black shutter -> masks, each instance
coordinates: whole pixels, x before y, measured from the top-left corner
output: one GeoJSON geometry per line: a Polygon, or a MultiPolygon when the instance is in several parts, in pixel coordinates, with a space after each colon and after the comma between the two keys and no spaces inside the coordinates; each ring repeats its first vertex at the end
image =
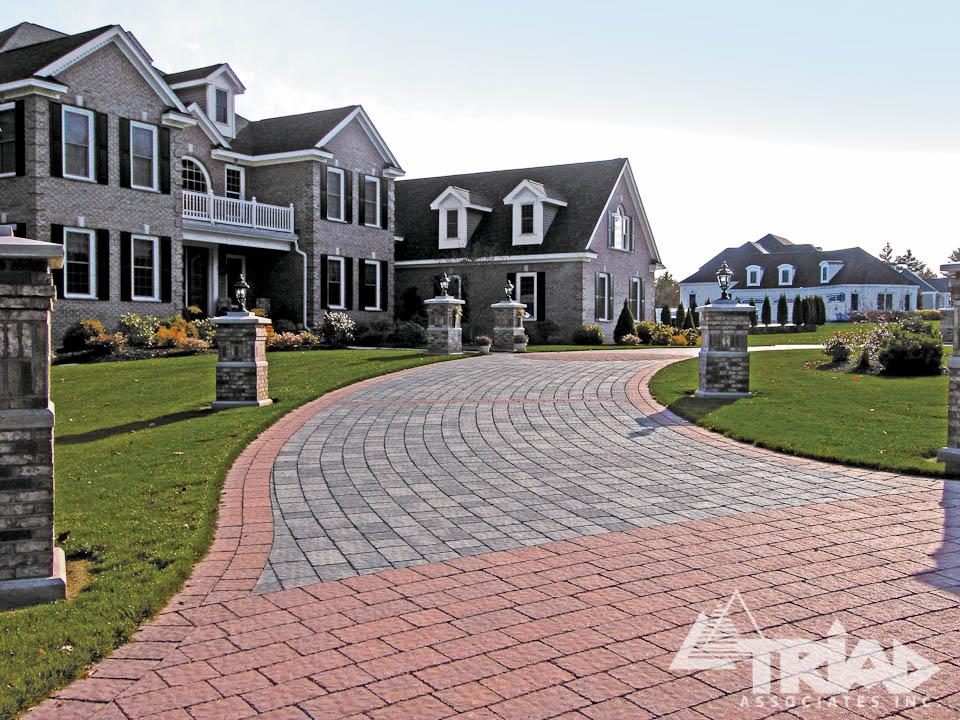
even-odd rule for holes
{"type": "Polygon", "coordinates": [[[352,181],[353,177],[351,172],[344,170],[343,182],[344,186],[343,190],[344,194],[344,220],[348,223],[353,223],[353,200],[352,181]]]}
{"type": "Polygon", "coordinates": [[[604,299],[601,290],[601,274],[597,273],[595,276],[595,320],[600,320],[604,310],[604,299]]]}
{"type": "Polygon", "coordinates": [[[162,302],[167,303],[172,302],[172,244],[171,237],[167,236],[161,236],[159,241],[160,249],[160,298],[162,302]]]}
{"type": "Polygon", "coordinates": [[[171,142],[170,129],[162,126],[159,130],[159,188],[161,193],[166,194],[170,194],[171,190],[171,142]]]}
{"type": "Polygon", "coordinates": [[[50,177],[63,177],[62,152],[62,104],[51,101],[49,103],[49,143],[50,177]]]}
{"type": "Polygon", "coordinates": [[[26,238],[27,228],[26,223],[15,223],[15,236],[19,238],[26,238]]]}
{"type": "Polygon", "coordinates": [[[607,307],[606,318],[611,321],[614,317],[613,310],[614,280],[612,275],[608,275],[607,282],[607,294],[606,292],[607,307]]]}
{"type": "Polygon", "coordinates": [[[536,273],[537,291],[536,301],[537,305],[537,320],[542,321],[546,320],[545,303],[546,288],[545,283],[545,272],[541,271],[536,273]]]}
{"type": "Polygon", "coordinates": [[[384,229],[389,229],[389,181],[385,178],[381,178],[380,187],[380,216],[381,220],[380,227],[384,229]]]}
{"type": "Polygon", "coordinates": [[[366,281],[367,263],[366,259],[359,262],[359,281],[360,285],[359,294],[359,302],[358,309],[363,310],[375,304],[375,299],[372,292],[369,288],[366,281]]]}
{"type": "Polygon", "coordinates": [[[358,212],[358,224],[362,226],[366,224],[366,175],[359,175],[358,186],[359,197],[358,212]]]}
{"type": "MultiPolygon", "coordinates": [[[[56,294],[58,298],[64,298],[64,268],[51,270],[56,290],[56,294]]],[[[62,225],[55,224],[51,224],[51,242],[57,244],[64,245],[64,229],[62,225]]]]}
{"type": "Polygon", "coordinates": [[[353,259],[347,256],[344,260],[344,278],[345,288],[344,292],[345,298],[345,310],[353,310],[353,259]]]}
{"type": "Polygon", "coordinates": [[[121,301],[130,301],[132,297],[132,290],[131,286],[132,276],[132,246],[131,233],[122,231],[120,233],[120,284],[121,292],[120,297],[121,301]]]}
{"type": "Polygon", "coordinates": [[[109,230],[99,228],[96,232],[96,256],[97,278],[97,296],[99,300],[110,301],[110,235],[109,230]]]}
{"type": "Polygon", "coordinates": [[[325,309],[328,308],[328,291],[327,287],[328,281],[328,256],[323,254],[320,257],[320,284],[321,288],[320,292],[321,298],[321,308],[325,309]]]}
{"type": "Polygon", "coordinates": [[[614,248],[614,226],[613,213],[608,211],[608,248],[614,248]]]}
{"type": "Polygon", "coordinates": [[[388,312],[389,300],[389,295],[388,290],[389,280],[388,275],[389,263],[386,261],[380,261],[380,296],[379,300],[380,310],[384,312],[388,312]]]}
{"type": "Polygon", "coordinates": [[[97,112],[95,115],[95,144],[96,179],[99,184],[106,185],[109,183],[108,127],[108,116],[104,113],[97,112]]]}
{"type": "Polygon", "coordinates": [[[323,165],[320,169],[320,181],[319,185],[320,199],[320,217],[325,220],[328,219],[328,207],[326,191],[327,191],[328,173],[329,171],[327,166],[323,165]]]}
{"type": "Polygon", "coordinates": [[[21,176],[25,175],[25,121],[24,100],[17,100],[15,103],[14,113],[15,131],[15,169],[16,175],[21,176]]]}
{"type": "Polygon", "coordinates": [[[129,188],[131,179],[130,121],[126,118],[120,117],[119,122],[120,173],[119,186],[125,188],[129,188]]]}

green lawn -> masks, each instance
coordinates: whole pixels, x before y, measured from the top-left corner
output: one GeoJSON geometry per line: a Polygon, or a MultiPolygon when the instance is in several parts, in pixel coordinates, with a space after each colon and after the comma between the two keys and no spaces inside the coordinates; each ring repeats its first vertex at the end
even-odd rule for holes
{"type": "MultiPolygon", "coordinates": [[[[868,327],[868,325],[845,322],[836,322],[818,326],[815,331],[798,333],[776,333],[748,336],[748,346],[755,346],[817,344],[821,344],[839,331],[848,331],[858,328],[868,327]]],[[[939,334],[939,321],[930,321],[935,334],[939,334]]]]}
{"type": "Polygon", "coordinates": [[[214,357],[209,355],[170,359],[55,367],[52,395],[56,406],[56,531],[72,568],[82,564],[90,570],[90,582],[73,600],[0,614],[0,718],[12,717],[84,672],[84,667],[107,654],[125,640],[138,625],[156,613],[179,588],[210,543],[222,479],[234,459],[257,434],[290,410],[331,390],[360,380],[437,360],[415,351],[341,351],[273,353],[269,356],[272,406],[211,413],[206,404],[214,399],[214,357]]]}
{"type": "Polygon", "coordinates": [[[729,402],[702,400],[692,397],[698,381],[698,361],[694,359],[675,363],[656,373],[649,386],[659,402],[704,427],[762,446],[810,457],[882,469],[941,475],[945,467],[934,459],[937,449],[946,444],[947,376],[892,378],[823,371],[811,367],[827,360],[819,351],[802,350],[751,353],[750,387],[755,397],[729,402]]]}

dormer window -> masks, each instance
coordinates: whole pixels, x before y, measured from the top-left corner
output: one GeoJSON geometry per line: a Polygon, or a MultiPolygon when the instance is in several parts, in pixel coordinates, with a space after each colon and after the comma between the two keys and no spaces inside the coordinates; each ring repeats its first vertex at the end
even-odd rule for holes
{"type": "Polygon", "coordinates": [[[792,285],[794,274],[794,267],[791,265],[778,265],[778,280],[780,286],[787,286],[792,285]]]}
{"type": "Polygon", "coordinates": [[[758,287],[760,284],[762,276],[762,269],[758,266],[753,265],[746,268],[746,283],[748,287],[758,287]]]}
{"type": "Polygon", "coordinates": [[[215,121],[224,125],[229,124],[229,97],[227,91],[218,87],[215,91],[215,121]]]}
{"type": "Polygon", "coordinates": [[[449,240],[456,240],[459,235],[459,209],[448,209],[445,211],[446,217],[446,238],[449,240]]]}
{"type": "Polygon", "coordinates": [[[530,235],[534,233],[534,204],[530,203],[521,205],[520,209],[521,215],[521,234],[526,235],[530,235]]]}
{"type": "Polygon", "coordinates": [[[471,233],[476,229],[483,215],[492,211],[489,202],[480,195],[464,188],[449,185],[430,205],[430,209],[438,212],[438,249],[457,249],[466,247],[471,233]]]}
{"type": "Polygon", "coordinates": [[[565,207],[567,203],[558,197],[541,183],[525,178],[503,199],[503,204],[512,207],[512,229],[513,245],[538,245],[542,243],[559,207],[565,207]]]}
{"type": "Polygon", "coordinates": [[[829,266],[824,263],[821,267],[821,283],[827,283],[829,279],[829,266]]]}
{"type": "Polygon", "coordinates": [[[843,268],[843,262],[835,260],[825,260],[820,263],[820,280],[821,284],[826,284],[832,281],[835,276],[843,268]]]}

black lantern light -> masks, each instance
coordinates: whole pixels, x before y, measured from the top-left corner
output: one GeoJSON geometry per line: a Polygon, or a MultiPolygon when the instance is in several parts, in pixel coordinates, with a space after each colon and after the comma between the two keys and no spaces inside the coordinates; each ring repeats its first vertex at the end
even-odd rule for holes
{"type": "Polygon", "coordinates": [[[239,308],[240,312],[246,312],[247,310],[246,304],[247,300],[247,295],[250,287],[245,280],[244,275],[240,274],[238,281],[234,284],[234,294],[236,302],[239,308]]]}
{"type": "Polygon", "coordinates": [[[511,280],[508,277],[507,283],[504,289],[506,300],[508,302],[514,302],[514,291],[515,287],[511,280]]]}
{"type": "Polygon", "coordinates": [[[725,260],[716,273],[716,277],[721,291],[721,295],[720,300],[731,300],[730,296],[728,292],[733,275],[733,274],[725,260]]]}
{"type": "Polygon", "coordinates": [[[448,292],[450,281],[450,279],[446,272],[444,272],[439,281],[441,295],[445,297],[448,296],[448,292]]]}

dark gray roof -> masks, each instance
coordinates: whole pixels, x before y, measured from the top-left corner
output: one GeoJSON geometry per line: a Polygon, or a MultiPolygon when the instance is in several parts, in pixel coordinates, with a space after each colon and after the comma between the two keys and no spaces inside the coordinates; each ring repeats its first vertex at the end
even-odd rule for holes
{"type": "Polygon", "coordinates": [[[0,32],[0,52],[6,51],[62,37],[67,34],[30,22],[22,22],[0,32]]]}
{"type": "Polygon", "coordinates": [[[698,271],[681,281],[681,284],[716,282],[716,271],[725,260],[733,272],[736,287],[746,289],[746,267],[753,265],[759,266],[763,271],[759,288],[786,291],[790,288],[854,284],[909,285],[916,284],[902,275],[894,268],[858,247],[826,251],[820,250],[810,245],[780,246],[775,253],[758,248],[759,241],[746,243],[736,248],[727,248],[702,265],[698,271]],[[844,263],[842,267],[828,283],[820,283],[820,265],[821,261],[834,261],[844,263]],[[795,267],[794,283],[790,286],[779,286],[777,268],[784,263],[795,267]]]}
{"type": "Polygon", "coordinates": [[[930,281],[920,276],[906,267],[896,266],[895,264],[891,264],[892,267],[903,276],[919,287],[921,292],[934,292],[936,291],[935,287],[931,285],[930,281]]]}
{"type": "Polygon", "coordinates": [[[945,277],[938,277],[927,281],[937,292],[944,293],[949,292],[949,278],[945,277]]]}
{"type": "Polygon", "coordinates": [[[218,69],[224,65],[224,63],[219,63],[208,66],[185,70],[167,74],[164,74],[165,81],[169,84],[205,79],[218,69]]]}
{"type": "Polygon", "coordinates": [[[514,255],[584,251],[592,233],[626,161],[622,158],[601,161],[485,172],[397,181],[397,231],[405,241],[396,245],[396,260],[406,260],[459,257],[468,253],[472,255],[514,255]],[[514,246],[512,242],[512,208],[503,204],[503,199],[525,178],[548,187],[550,197],[565,200],[569,205],[559,208],[541,246],[514,246]],[[438,211],[430,210],[430,204],[451,184],[490,199],[493,212],[484,214],[465,249],[438,249],[438,211]]]}
{"type": "Polygon", "coordinates": [[[0,53],[0,83],[31,78],[39,70],[113,27],[109,25],[84,32],[30,45],[0,53]]]}
{"type": "Polygon", "coordinates": [[[311,149],[345,118],[359,106],[352,105],[345,107],[247,122],[238,132],[237,137],[231,143],[232,149],[245,154],[266,154],[311,149]]]}

